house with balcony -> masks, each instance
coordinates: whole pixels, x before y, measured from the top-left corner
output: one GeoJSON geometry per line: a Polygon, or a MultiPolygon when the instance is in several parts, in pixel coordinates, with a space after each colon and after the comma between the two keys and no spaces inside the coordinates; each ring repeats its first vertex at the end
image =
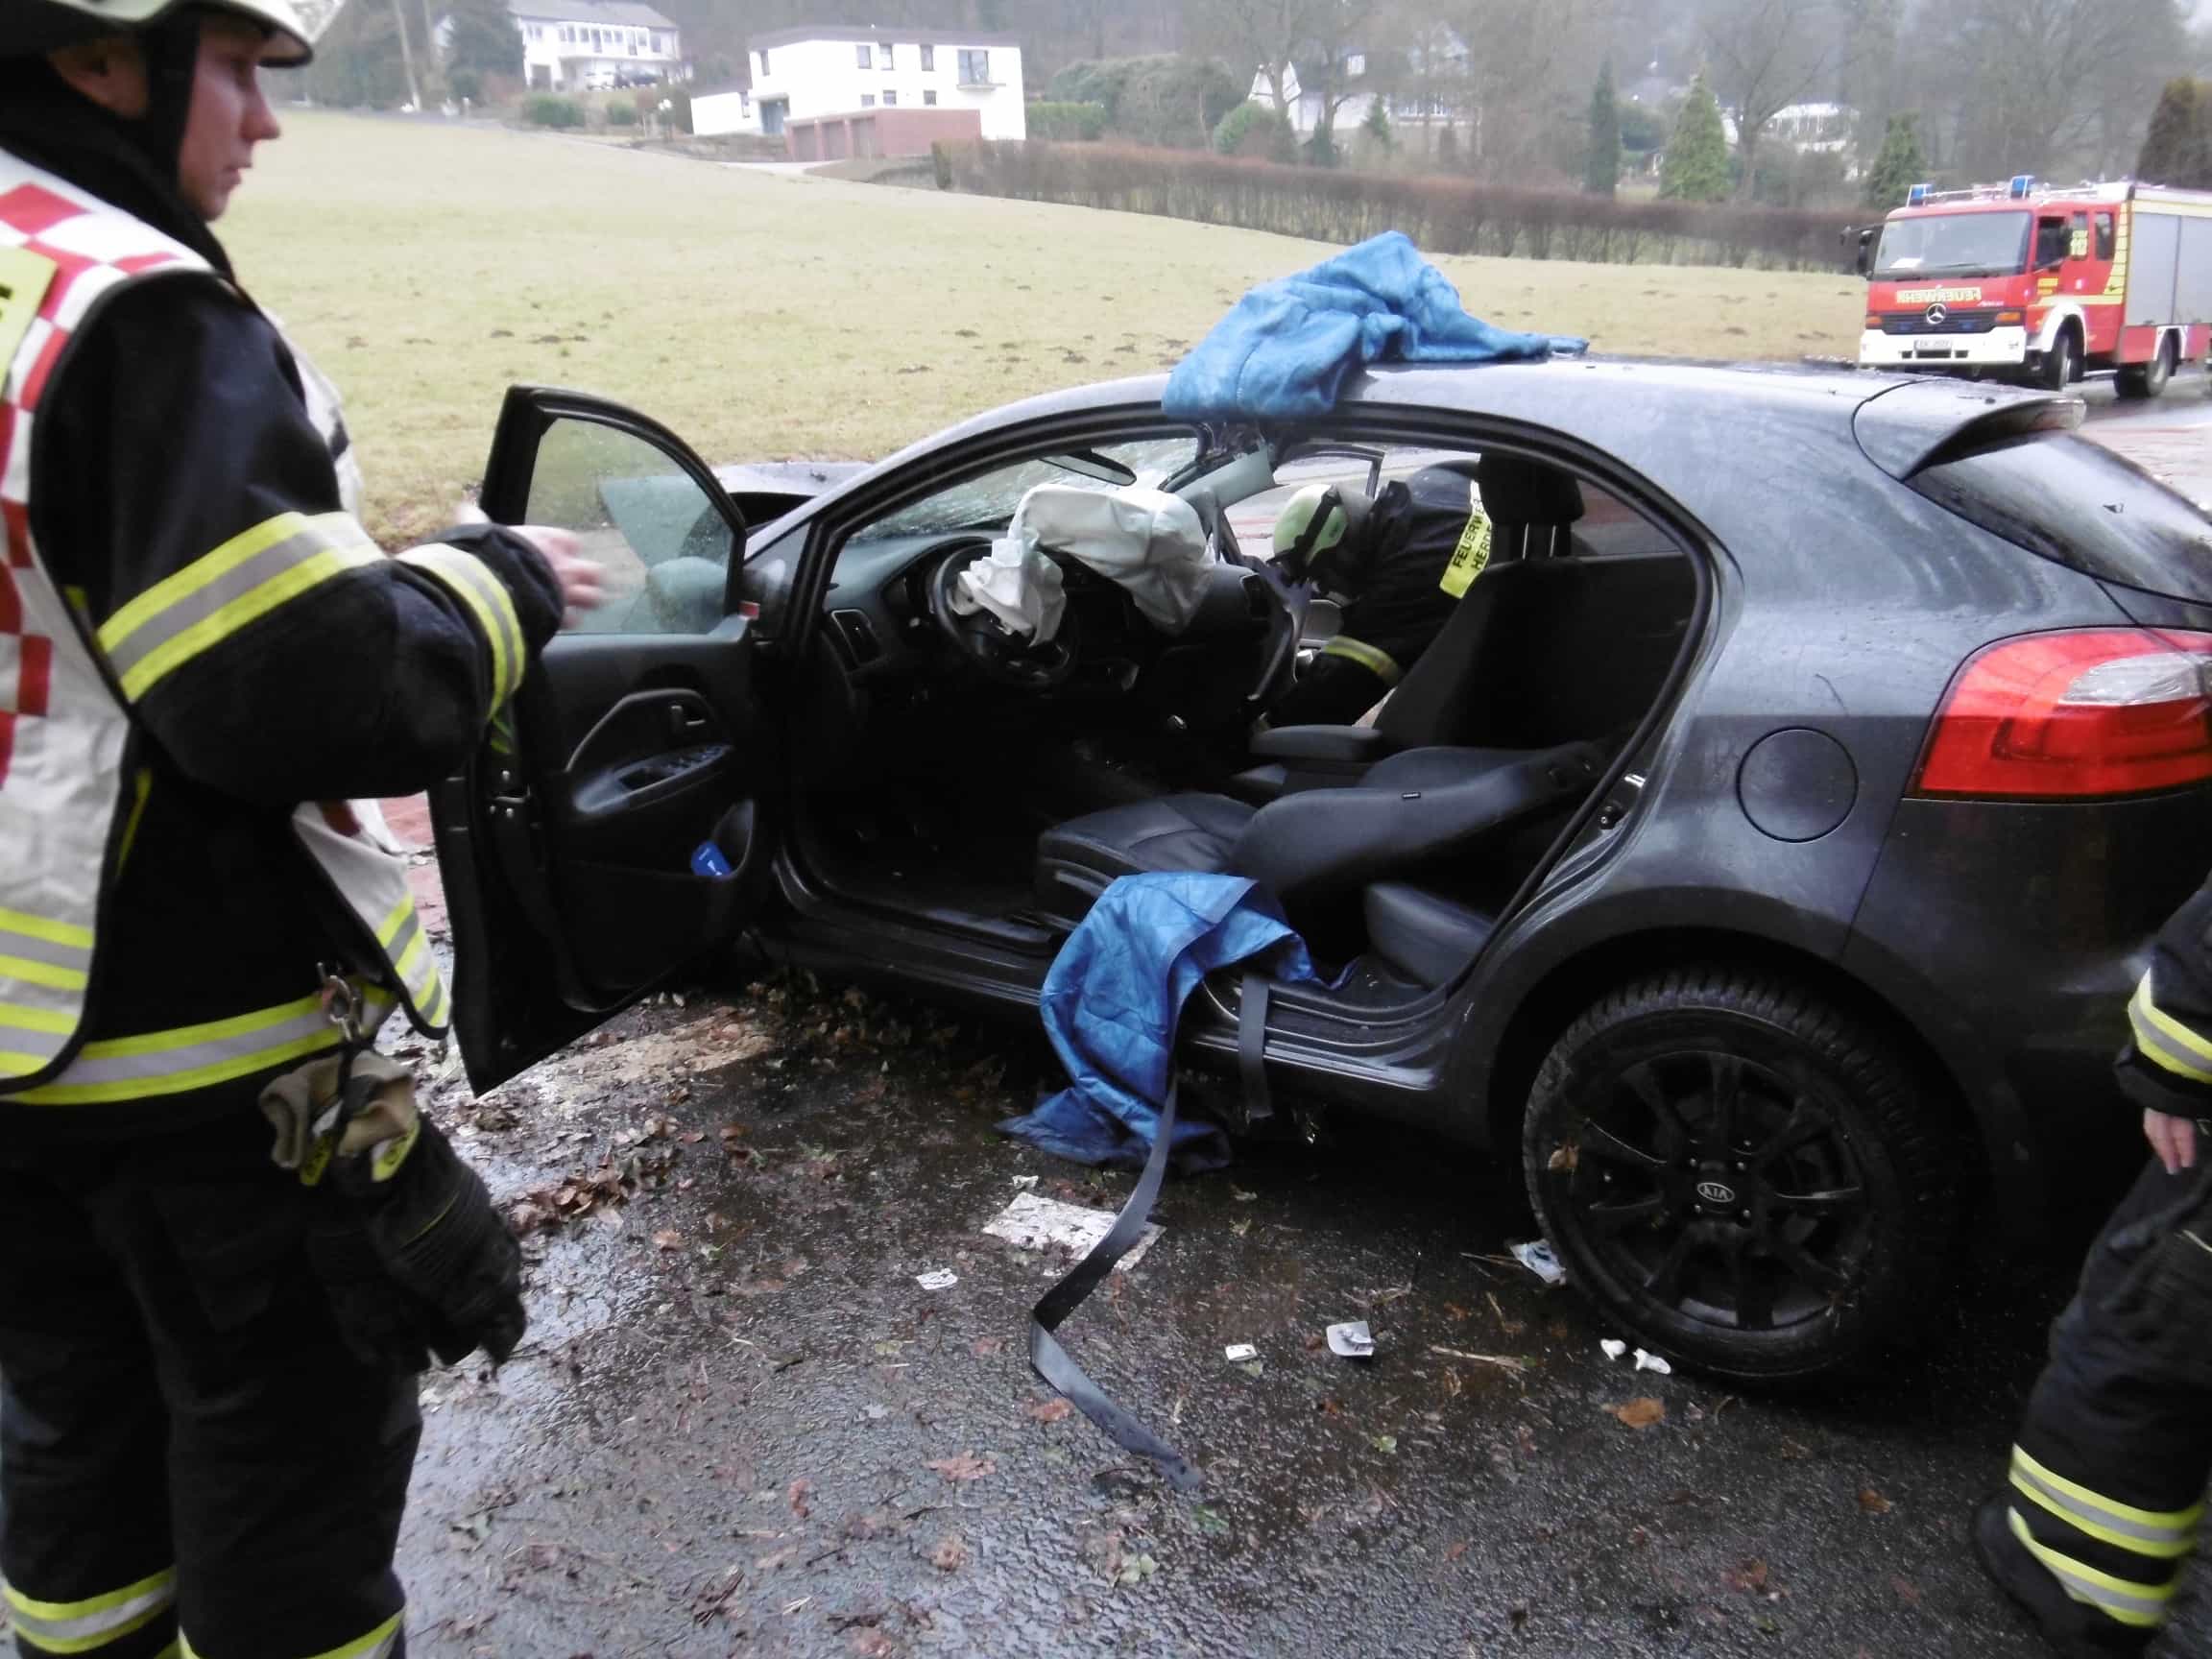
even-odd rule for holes
{"type": "Polygon", "coordinates": [[[748,41],[751,105],[757,131],[769,136],[785,135],[794,159],[826,160],[851,156],[890,156],[926,153],[932,141],[971,137],[1022,140],[1027,134],[1020,39],[1013,35],[910,27],[848,27],[813,26],[756,36],[748,41]]]}
{"type": "Polygon", "coordinates": [[[508,0],[508,8],[523,39],[525,79],[532,89],[573,90],[657,84],[685,79],[680,30],[672,20],[640,0],[508,0]]]}

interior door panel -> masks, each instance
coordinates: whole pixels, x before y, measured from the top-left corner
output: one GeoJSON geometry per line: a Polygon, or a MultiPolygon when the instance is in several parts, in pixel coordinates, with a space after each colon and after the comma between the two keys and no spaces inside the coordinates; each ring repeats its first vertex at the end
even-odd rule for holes
{"type": "Polygon", "coordinates": [[[768,890],[774,845],[772,734],[756,703],[749,622],[722,615],[723,560],[742,558],[744,521],[710,471],[669,432],[634,412],[576,394],[515,388],[503,412],[480,499],[494,521],[550,523],[576,533],[588,556],[602,559],[623,609],[602,631],[562,634],[531,667],[514,704],[467,771],[435,793],[436,825],[456,949],[455,1020],[472,1083],[487,1089],[599,1023],[687,965],[730,943],[768,890]],[[672,571],[691,598],[680,607],[660,602],[672,571]]]}

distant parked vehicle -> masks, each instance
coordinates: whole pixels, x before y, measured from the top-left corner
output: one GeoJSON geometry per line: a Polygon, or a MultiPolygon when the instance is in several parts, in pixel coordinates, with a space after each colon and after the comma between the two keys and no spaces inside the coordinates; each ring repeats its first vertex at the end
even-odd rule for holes
{"type": "Polygon", "coordinates": [[[1879,228],[1859,230],[1858,265],[1870,282],[1860,366],[2023,378],[2057,391],[2089,373],[2113,373],[2123,397],[2154,397],[2163,392],[2176,368],[2212,349],[2212,193],[2123,181],[2058,188],[2022,175],[2005,182],[1944,192],[1918,183],[1879,228]]]}

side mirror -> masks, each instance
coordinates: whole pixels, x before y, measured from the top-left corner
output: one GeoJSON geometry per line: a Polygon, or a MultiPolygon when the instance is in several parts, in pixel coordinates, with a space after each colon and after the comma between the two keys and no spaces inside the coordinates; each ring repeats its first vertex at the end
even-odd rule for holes
{"type": "Polygon", "coordinates": [[[1857,232],[1857,245],[1854,256],[1854,268],[1857,274],[1863,277],[1869,276],[1873,267],[1874,252],[1879,227],[1861,228],[1857,232]]]}

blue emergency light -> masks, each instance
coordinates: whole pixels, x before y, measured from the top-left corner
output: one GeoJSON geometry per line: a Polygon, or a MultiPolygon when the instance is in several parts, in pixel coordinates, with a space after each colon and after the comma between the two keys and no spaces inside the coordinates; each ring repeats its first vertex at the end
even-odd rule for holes
{"type": "Polygon", "coordinates": [[[2028,196],[2032,183],[2032,175],[2022,174],[2014,176],[2008,180],[2008,193],[2010,198],[2016,200],[2025,200],[2028,196]]]}
{"type": "Polygon", "coordinates": [[[1916,207],[1924,204],[1930,193],[1931,185],[1925,181],[1910,185],[1907,205],[1916,207]]]}

